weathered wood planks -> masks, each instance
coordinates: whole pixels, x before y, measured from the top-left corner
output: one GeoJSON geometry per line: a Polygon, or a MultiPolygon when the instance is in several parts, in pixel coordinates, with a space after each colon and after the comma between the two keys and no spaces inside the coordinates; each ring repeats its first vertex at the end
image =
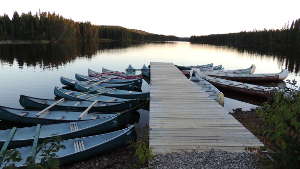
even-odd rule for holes
{"type": "Polygon", "coordinates": [[[171,63],[151,62],[151,78],[150,101],[150,134],[149,132],[150,147],[154,153],[165,153],[181,151],[188,151],[192,150],[205,151],[212,149],[217,149],[234,152],[239,151],[244,151],[246,147],[259,147],[263,145],[258,139],[220,106],[216,101],[211,98],[209,98],[207,92],[201,91],[199,87],[189,80],[171,63]]]}

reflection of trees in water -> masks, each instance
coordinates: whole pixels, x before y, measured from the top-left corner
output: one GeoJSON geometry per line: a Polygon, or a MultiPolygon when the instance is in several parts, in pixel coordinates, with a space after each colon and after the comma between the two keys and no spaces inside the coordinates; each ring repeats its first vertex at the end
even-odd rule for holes
{"type": "Polygon", "coordinates": [[[52,45],[47,45],[37,44],[35,45],[0,45],[0,61],[11,65],[16,62],[21,69],[24,66],[31,66],[35,67],[37,66],[44,69],[52,68],[56,68],[64,65],[65,64],[69,63],[74,60],[78,57],[92,57],[97,51],[97,45],[78,45],[74,44],[52,45]]]}
{"type": "Polygon", "coordinates": [[[0,45],[0,62],[5,63],[12,65],[16,62],[19,67],[22,68],[25,66],[39,67],[45,69],[57,68],[71,62],[79,57],[83,57],[90,58],[94,56],[98,52],[102,52],[108,49],[118,49],[125,48],[131,45],[127,43],[114,42],[112,43],[105,43],[97,45],[95,44],[84,44],[78,45],[74,43],[72,44],[45,44],[23,45],[0,45]]]}
{"type": "Polygon", "coordinates": [[[240,52],[246,52],[251,54],[255,54],[255,55],[259,54],[260,57],[267,57],[275,59],[277,59],[280,65],[284,65],[285,69],[287,69],[291,72],[298,73],[300,72],[300,54],[298,50],[289,50],[278,52],[265,51],[255,50],[239,49],[241,48],[237,49],[240,52]]]}

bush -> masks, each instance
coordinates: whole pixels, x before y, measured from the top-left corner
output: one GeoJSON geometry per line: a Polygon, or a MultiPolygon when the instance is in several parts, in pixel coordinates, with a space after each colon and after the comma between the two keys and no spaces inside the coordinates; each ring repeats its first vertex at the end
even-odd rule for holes
{"type": "Polygon", "coordinates": [[[263,122],[263,135],[270,141],[272,146],[270,147],[272,151],[270,155],[274,160],[273,168],[300,168],[299,163],[300,165],[300,95],[298,91],[293,90],[289,90],[288,94],[287,96],[287,92],[282,92],[276,93],[272,100],[261,107],[258,111],[258,115],[262,118],[263,122]]]}

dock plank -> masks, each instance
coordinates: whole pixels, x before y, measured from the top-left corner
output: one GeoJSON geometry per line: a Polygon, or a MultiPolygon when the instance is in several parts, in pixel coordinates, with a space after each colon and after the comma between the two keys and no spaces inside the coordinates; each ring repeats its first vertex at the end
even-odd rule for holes
{"type": "Polygon", "coordinates": [[[195,150],[200,151],[207,151],[211,149],[216,149],[235,152],[245,151],[245,147],[259,147],[263,145],[256,137],[234,118],[221,106],[214,100],[208,97],[208,94],[199,87],[189,80],[171,63],[151,62],[150,101],[150,120],[149,124],[150,128],[149,137],[149,143],[152,150],[155,154],[160,153],[164,153],[195,150]]]}

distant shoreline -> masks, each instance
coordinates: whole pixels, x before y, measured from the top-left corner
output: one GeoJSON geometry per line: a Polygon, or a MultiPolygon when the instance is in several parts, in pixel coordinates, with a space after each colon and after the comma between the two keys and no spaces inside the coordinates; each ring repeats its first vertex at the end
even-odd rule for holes
{"type": "Polygon", "coordinates": [[[48,44],[51,42],[48,40],[1,40],[0,43],[0,45],[17,45],[32,44],[48,44]]]}

